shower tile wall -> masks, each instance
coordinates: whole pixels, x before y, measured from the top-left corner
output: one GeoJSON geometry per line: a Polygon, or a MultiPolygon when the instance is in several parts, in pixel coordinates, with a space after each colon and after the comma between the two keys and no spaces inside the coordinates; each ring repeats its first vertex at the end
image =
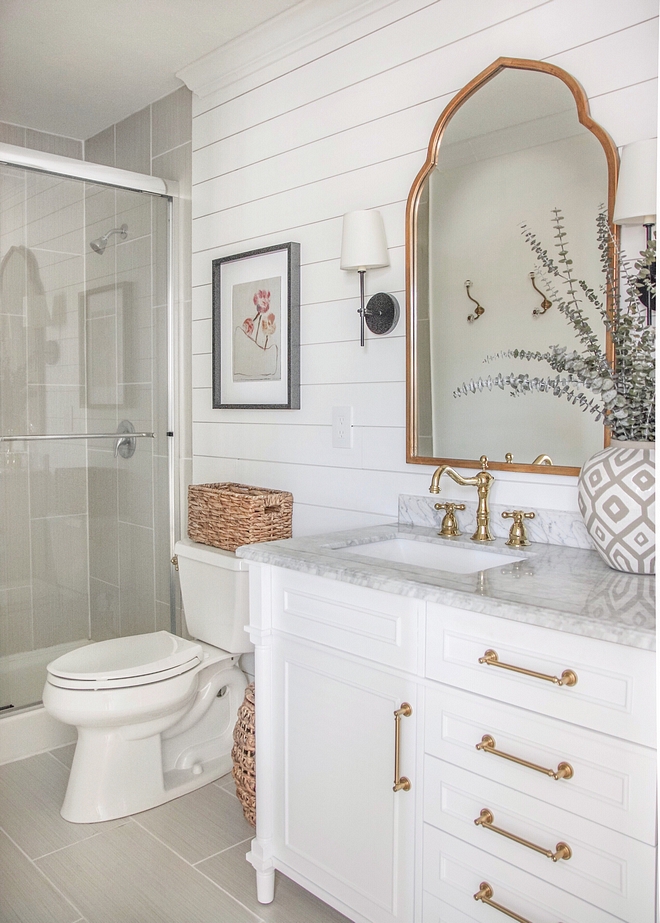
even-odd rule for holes
{"type": "MultiPolygon", "coordinates": [[[[112,618],[119,618],[122,635],[170,627],[169,602],[169,519],[166,501],[168,480],[167,445],[167,353],[166,330],[167,296],[164,273],[157,272],[167,233],[165,212],[152,207],[151,213],[134,199],[117,191],[114,225],[129,224],[129,238],[115,243],[117,282],[128,282],[134,307],[130,329],[123,330],[127,385],[121,400],[137,430],[147,426],[157,433],[148,457],[145,453],[119,465],[112,482],[113,468],[102,464],[103,446],[90,469],[90,535],[118,537],[119,556],[112,559],[94,552],[89,559],[94,638],[113,636],[118,630],[112,618]],[[116,574],[121,573],[121,590],[119,594],[116,574]],[[113,592],[121,599],[117,610],[113,592]],[[153,493],[147,488],[153,474],[153,493]]],[[[85,159],[178,181],[181,198],[178,252],[179,285],[175,297],[175,313],[182,318],[184,330],[189,328],[191,311],[190,233],[191,147],[191,92],[184,87],[85,141],[85,159]]],[[[90,228],[90,238],[100,235],[112,208],[108,198],[95,200],[97,231],[90,228]]],[[[182,441],[184,457],[182,479],[185,490],[186,472],[191,470],[190,436],[182,441]]],[[[183,394],[182,403],[186,406],[191,396],[183,394]]],[[[89,547],[103,547],[92,539],[89,547]]]]}

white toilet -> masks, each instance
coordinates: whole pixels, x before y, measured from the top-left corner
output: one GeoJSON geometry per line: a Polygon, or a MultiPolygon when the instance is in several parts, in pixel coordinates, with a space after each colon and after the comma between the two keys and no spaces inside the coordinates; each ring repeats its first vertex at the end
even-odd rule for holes
{"type": "Polygon", "coordinates": [[[78,728],[78,740],[61,814],[68,821],[87,824],[141,812],[205,785],[230,771],[233,728],[247,681],[237,664],[240,655],[253,649],[244,628],[248,622],[248,565],[230,552],[183,540],[175,545],[188,633],[199,640],[189,641],[164,631],[97,642],[69,652],[48,664],[43,699],[44,707],[54,718],[78,728]]]}

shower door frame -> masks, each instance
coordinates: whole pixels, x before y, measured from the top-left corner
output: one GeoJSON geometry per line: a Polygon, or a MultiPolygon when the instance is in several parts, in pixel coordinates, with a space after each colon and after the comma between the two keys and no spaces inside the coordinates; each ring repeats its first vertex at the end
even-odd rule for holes
{"type": "MultiPolygon", "coordinates": [[[[178,240],[180,219],[177,182],[105,165],[75,159],[0,142],[0,163],[10,166],[90,183],[158,196],[167,200],[167,353],[168,369],[167,380],[168,492],[170,547],[171,555],[179,533],[179,494],[178,471],[179,436],[175,423],[179,412],[177,386],[179,365],[179,337],[174,314],[175,292],[181,284],[174,256],[175,233],[178,240]]],[[[174,565],[169,565],[170,629],[176,635],[176,583],[174,565]]],[[[179,292],[178,304],[183,304],[183,293],[179,292]]]]}

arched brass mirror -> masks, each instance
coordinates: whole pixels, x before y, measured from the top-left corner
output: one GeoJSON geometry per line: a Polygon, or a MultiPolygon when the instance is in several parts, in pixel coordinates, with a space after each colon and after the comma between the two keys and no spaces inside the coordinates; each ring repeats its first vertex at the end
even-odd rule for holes
{"type": "MultiPolygon", "coordinates": [[[[551,302],[520,226],[530,227],[550,252],[556,242],[552,211],[557,208],[563,216],[574,273],[597,291],[603,280],[596,234],[596,218],[603,205],[612,216],[618,164],[616,147],[605,131],[589,117],[587,98],[575,79],[558,67],[540,62],[501,57],[457,94],[443,112],[432,133],[427,158],[410,191],[406,215],[407,355],[407,459],[410,463],[480,467],[479,456],[488,455],[490,468],[577,475],[583,462],[604,445],[604,428],[590,415],[549,393],[532,393],[514,398],[499,389],[453,396],[462,383],[499,373],[526,372],[543,378],[551,369],[510,358],[489,358],[509,349],[543,350],[556,344],[580,348],[572,328],[551,302]],[[549,456],[553,464],[531,465],[538,456],[549,456]]],[[[596,311],[585,308],[605,346],[605,331],[596,311]]]]}

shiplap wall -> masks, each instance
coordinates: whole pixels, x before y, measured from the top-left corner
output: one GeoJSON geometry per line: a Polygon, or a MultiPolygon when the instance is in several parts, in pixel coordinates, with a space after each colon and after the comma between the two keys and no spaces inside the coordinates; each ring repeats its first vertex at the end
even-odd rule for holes
{"type": "MultiPolygon", "coordinates": [[[[389,521],[396,517],[398,493],[426,494],[432,469],[405,463],[405,324],[383,338],[368,336],[366,348],[359,348],[357,276],[339,269],[341,215],[356,208],[379,208],[383,216],[390,250],[391,267],[367,273],[367,292],[391,291],[404,303],[404,213],[408,190],[423,161],[431,130],[443,107],[462,86],[500,55],[539,59],[558,64],[576,77],[589,95],[592,116],[606,128],[618,146],[657,134],[657,0],[391,0],[358,4],[361,18],[347,26],[338,21],[323,36],[254,74],[217,80],[213,92],[205,92],[213,73],[213,56],[203,62],[203,74],[193,66],[180,76],[201,93],[193,101],[193,328],[192,332],[193,438],[193,481],[233,480],[291,490],[295,500],[294,532],[298,535],[389,521]],[[301,243],[301,411],[213,410],[211,396],[211,261],[216,257],[293,240],[301,243]],[[354,407],[353,448],[332,449],[331,413],[336,404],[354,407]]],[[[492,502],[575,510],[575,479],[498,473],[492,502]]],[[[217,53],[218,75],[223,71],[222,49],[217,53]]],[[[447,495],[460,496],[460,489],[448,485],[447,495]]],[[[310,0],[299,7],[303,14],[314,3],[310,0]]]]}

